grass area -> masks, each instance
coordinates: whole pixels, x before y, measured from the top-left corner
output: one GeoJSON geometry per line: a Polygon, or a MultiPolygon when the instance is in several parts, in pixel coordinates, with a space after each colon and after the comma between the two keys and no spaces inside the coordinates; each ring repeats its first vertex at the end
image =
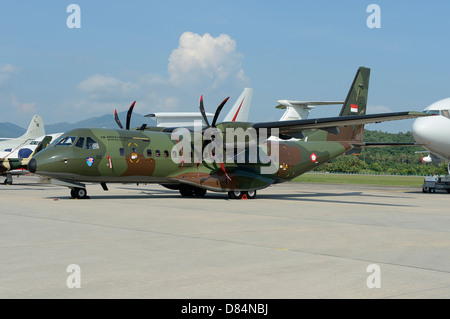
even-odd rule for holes
{"type": "Polygon", "coordinates": [[[412,187],[422,187],[425,178],[421,176],[401,176],[379,175],[369,175],[347,174],[316,173],[306,173],[294,179],[293,182],[316,183],[341,184],[361,184],[366,185],[389,186],[412,187]]]}

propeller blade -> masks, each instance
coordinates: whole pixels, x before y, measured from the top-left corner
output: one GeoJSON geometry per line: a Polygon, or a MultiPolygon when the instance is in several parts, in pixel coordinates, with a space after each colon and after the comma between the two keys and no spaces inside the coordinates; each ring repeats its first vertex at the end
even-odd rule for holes
{"type": "Polygon", "coordinates": [[[200,111],[202,116],[205,121],[206,125],[209,127],[210,125],[208,119],[206,115],[205,108],[204,110],[203,96],[201,95],[199,107],[200,107],[200,111]]]}
{"type": "Polygon", "coordinates": [[[123,129],[123,127],[118,116],[117,111],[116,109],[114,113],[114,118],[116,122],[121,129],[123,129]]]}
{"type": "Polygon", "coordinates": [[[218,107],[215,113],[212,124],[212,127],[215,127],[216,122],[220,113],[222,109],[228,100],[229,98],[228,96],[218,107]]]}
{"type": "Polygon", "coordinates": [[[127,113],[127,116],[126,129],[129,130],[130,126],[131,115],[136,102],[135,100],[130,107],[127,113]]]}

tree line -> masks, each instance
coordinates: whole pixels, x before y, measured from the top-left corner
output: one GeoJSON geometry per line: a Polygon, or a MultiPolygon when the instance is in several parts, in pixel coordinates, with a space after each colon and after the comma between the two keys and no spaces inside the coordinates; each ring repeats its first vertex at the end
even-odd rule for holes
{"type": "MultiPolygon", "coordinates": [[[[447,162],[443,161],[439,164],[422,163],[422,157],[429,155],[425,153],[416,153],[426,151],[422,146],[396,146],[392,147],[383,147],[363,148],[359,156],[353,155],[344,155],[336,158],[316,168],[315,171],[326,172],[347,173],[370,174],[405,175],[417,175],[421,176],[436,175],[447,175],[447,162]]],[[[365,130],[364,137],[365,142],[398,143],[414,143],[415,141],[411,132],[403,133],[391,133],[376,131],[365,130]]]]}

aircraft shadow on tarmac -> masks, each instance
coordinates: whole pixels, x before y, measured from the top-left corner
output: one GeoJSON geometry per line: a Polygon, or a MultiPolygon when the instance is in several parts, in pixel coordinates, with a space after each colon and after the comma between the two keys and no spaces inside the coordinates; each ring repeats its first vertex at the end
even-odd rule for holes
{"type": "MultiPolygon", "coordinates": [[[[389,196],[365,194],[361,192],[331,193],[321,193],[311,192],[299,194],[292,193],[286,194],[265,194],[261,191],[258,195],[257,199],[247,199],[247,201],[270,200],[274,200],[308,202],[317,202],[339,204],[367,205],[374,206],[399,207],[413,207],[409,205],[373,202],[367,201],[368,199],[376,197],[387,197],[389,196]],[[348,197],[358,197],[353,201],[344,199],[348,197]],[[336,200],[330,199],[332,198],[336,198],[336,200]]],[[[208,192],[205,196],[200,198],[195,196],[189,197],[181,197],[178,191],[164,190],[144,190],[141,188],[135,188],[123,187],[122,189],[129,191],[132,190],[136,190],[137,194],[127,194],[121,195],[104,193],[106,195],[91,195],[90,200],[106,199],[109,200],[131,199],[135,200],[168,199],[176,200],[178,199],[198,201],[211,199],[220,200],[230,200],[226,193],[218,193],[208,192]]],[[[71,199],[70,196],[50,196],[46,199],[71,199]]],[[[239,201],[234,199],[230,201],[239,201]]]]}

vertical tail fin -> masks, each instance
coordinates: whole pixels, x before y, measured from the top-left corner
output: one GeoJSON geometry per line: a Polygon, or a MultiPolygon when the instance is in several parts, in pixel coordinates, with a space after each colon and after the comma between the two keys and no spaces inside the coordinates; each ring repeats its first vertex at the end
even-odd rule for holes
{"type": "Polygon", "coordinates": [[[27,139],[35,139],[44,135],[45,135],[44,123],[41,117],[37,115],[34,115],[25,134],[20,137],[20,138],[27,139]]]}
{"type": "Polygon", "coordinates": [[[370,69],[363,67],[359,67],[356,74],[351,87],[346,98],[343,106],[339,115],[340,116],[363,115],[366,113],[368,92],[369,84],[370,73],[370,69]]]}
{"type": "MultiPolygon", "coordinates": [[[[359,67],[356,74],[339,115],[340,116],[349,116],[362,115],[366,114],[368,91],[369,86],[370,70],[369,68],[359,67]]],[[[352,126],[348,126],[336,128],[330,128],[326,136],[326,141],[339,141],[346,142],[352,145],[361,143],[363,141],[364,131],[364,125],[354,125],[352,126]]],[[[355,150],[356,154],[359,150],[355,150]]]]}
{"type": "Polygon", "coordinates": [[[236,101],[234,105],[224,119],[224,122],[248,122],[248,116],[251,102],[253,93],[253,88],[245,88],[241,95],[236,101]]]}

